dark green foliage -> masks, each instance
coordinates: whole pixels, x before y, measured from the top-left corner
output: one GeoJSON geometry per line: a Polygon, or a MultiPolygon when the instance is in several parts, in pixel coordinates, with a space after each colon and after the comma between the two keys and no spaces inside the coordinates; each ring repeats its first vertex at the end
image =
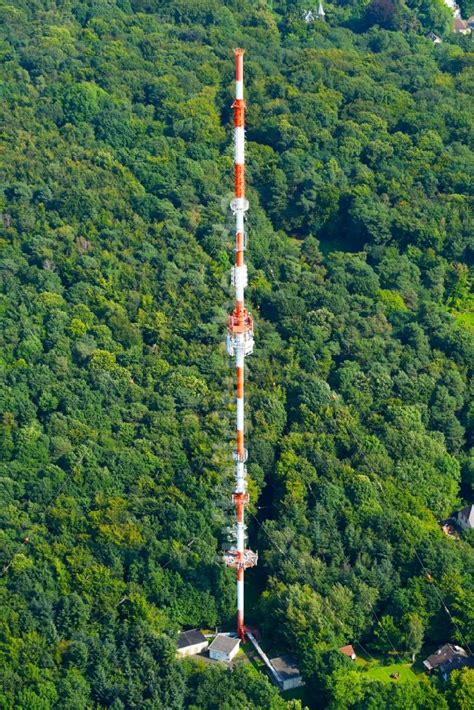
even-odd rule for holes
{"type": "Polygon", "coordinates": [[[326,6],[328,22],[304,23],[301,2],[134,1],[48,2],[23,0],[2,6],[2,187],[0,202],[0,707],[13,708],[291,708],[261,673],[239,665],[233,672],[174,661],[178,628],[234,623],[234,576],[220,561],[232,485],[233,387],[222,339],[232,296],[228,286],[233,226],[227,203],[232,191],[232,47],[245,45],[248,110],[249,246],[249,305],[256,319],[257,349],[249,362],[250,538],[260,551],[261,565],[249,574],[248,619],[262,627],[268,641],[298,657],[316,708],[464,708],[471,681],[467,674],[455,676],[444,693],[429,680],[413,686],[370,683],[336,651],[345,642],[362,642],[369,652],[406,659],[446,642],[474,644],[472,534],[456,542],[443,535],[437,522],[472,499],[472,406],[469,387],[473,358],[469,260],[472,243],[472,56],[468,42],[448,34],[436,48],[422,34],[447,30],[446,9],[441,2],[339,2],[326,6]]]}

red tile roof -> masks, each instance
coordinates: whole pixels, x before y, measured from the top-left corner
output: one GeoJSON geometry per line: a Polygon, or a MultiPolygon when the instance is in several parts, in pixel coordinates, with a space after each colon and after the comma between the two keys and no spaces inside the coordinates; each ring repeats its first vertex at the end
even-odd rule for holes
{"type": "Polygon", "coordinates": [[[455,18],[454,21],[454,29],[457,30],[464,30],[468,29],[467,23],[462,19],[460,18],[455,18]]]}
{"type": "Polygon", "coordinates": [[[356,655],[354,649],[352,645],[347,645],[340,648],[339,649],[340,652],[349,657],[351,657],[354,655],[356,655]]]}

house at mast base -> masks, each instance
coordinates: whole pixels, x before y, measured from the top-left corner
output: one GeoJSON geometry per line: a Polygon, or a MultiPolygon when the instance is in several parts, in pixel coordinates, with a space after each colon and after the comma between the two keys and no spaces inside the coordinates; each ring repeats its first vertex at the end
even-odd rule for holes
{"type": "Polygon", "coordinates": [[[278,676],[279,680],[278,681],[282,691],[284,691],[299,687],[305,684],[294,659],[290,656],[281,656],[270,660],[271,665],[278,676]]]}
{"type": "Polygon", "coordinates": [[[177,645],[177,657],[182,658],[186,656],[196,655],[208,648],[208,641],[199,629],[193,629],[187,631],[181,632],[178,638],[177,645]]]}
{"type": "Polygon", "coordinates": [[[237,638],[229,636],[225,634],[218,634],[209,647],[209,657],[214,660],[229,662],[235,657],[239,650],[240,644],[240,640],[237,638]]]}

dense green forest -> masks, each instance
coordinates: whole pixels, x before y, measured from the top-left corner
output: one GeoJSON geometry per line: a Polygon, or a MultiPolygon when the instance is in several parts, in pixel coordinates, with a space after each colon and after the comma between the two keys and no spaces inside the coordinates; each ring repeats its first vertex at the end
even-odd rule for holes
{"type": "MultiPolygon", "coordinates": [[[[249,199],[249,307],[256,320],[256,349],[249,361],[249,536],[261,563],[247,574],[247,617],[276,649],[295,654],[306,681],[307,703],[316,708],[470,710],[474,671],[455,672],[446,684],[420,675],[417,682],[382,683],[371,679],[336,650],[345,643],[357,643],[383,663],[423,658],[446,641],[474,649],[474,536],[444,536],[438,522],[473,500],[472,405],[469,370],[474,360],[471,284],[474,66],[471,39],[451,33],[451,14],[440,0],[338,0],[326,5],[326,22],[304,23],[305,3],[291,0],[6,0],[1,2],[2,134],[0,212],[0,708],[28,710],[106,708],[301,709],[300,700],[287,700],[248,663],[233,670],[175,660],[176,635],[180,628],[234,624],[235,574],[221,563],[232,488],[233,372],[224,348],[225,322],[232,300],[229,273],[232,257],[232,138],[233,46],[245,46],[249,199]],[[432,29],[444,42],[435,46],[423,36],[432,29]]],[[[462,1],[463,16],[474,13],[474,2],[462,1]]]]}

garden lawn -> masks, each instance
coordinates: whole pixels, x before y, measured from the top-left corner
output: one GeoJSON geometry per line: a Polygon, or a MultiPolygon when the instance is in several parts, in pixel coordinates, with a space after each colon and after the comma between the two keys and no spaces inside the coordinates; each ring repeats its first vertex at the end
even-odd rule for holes
{"type": "Polygon", "coordinates": [[[410,664],[392,664],[387,666],[377,665],[370,665],[366,673],[371,679],[383,682],[396,682],[417,681],[418,679],[410,664]],[[391,674],[397,672],[401,675],[397,680],[390,677],[391,674]]]}

